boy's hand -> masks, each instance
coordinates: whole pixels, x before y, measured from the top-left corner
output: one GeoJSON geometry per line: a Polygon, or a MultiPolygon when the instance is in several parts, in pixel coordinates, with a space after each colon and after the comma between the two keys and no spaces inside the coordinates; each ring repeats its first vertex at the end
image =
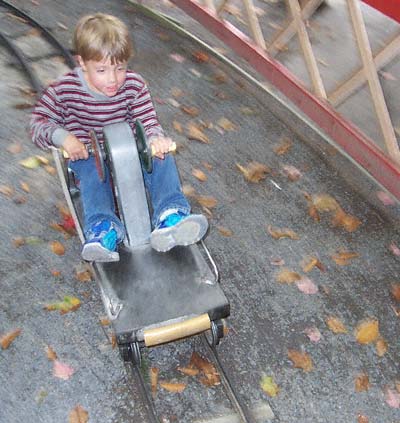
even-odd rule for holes
{"type": "Polygon", "coordinates": [[[162,136],[156,136],[151,138],[150,145],[151,148],[154,156],[160,158],[160,159],[164,159],[166,154],[171,151],[171,147],[173,144],[173,142],[171,138],[162,136]]]}
{"type": "Polygon", "coordinates": [[[75,135],[71,134],[69,134],[66,138],[64,142],[62,147],[66,152],[67,153],[70,160],[74,161],[82,159],[84,160],[88,159],[89,155],[87,150],[86,149],[84,144],[78,140],[78,139],[75,135]]]}

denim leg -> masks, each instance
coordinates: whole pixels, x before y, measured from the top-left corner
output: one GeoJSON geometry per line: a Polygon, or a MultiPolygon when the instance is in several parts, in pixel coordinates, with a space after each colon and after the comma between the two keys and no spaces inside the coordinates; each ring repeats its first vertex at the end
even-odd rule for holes
{"type": "Polygon", "coordinates": [[[150,174],[143,170],[145,185],[149,193],[153,210],[152,223],[154,228],[158,225],[160,215],[165,211],[169,209],[176,209],[186,214],[190,213],[190,206],[182,191],[179,175],[177,169],[173,155],[169,154],[166,155],[164,160],[153,158],[153,170],[150,174]]]}
{"type": "Polygon", "coordinates": [[[106,219],[110,220],[115,224],[119,240],[124,238],[125,231],[121,222],[115,214],[115,207],[113,193],[111,187],[109,170],[106,168],[106,179],[104,183],[100,181],[96,167],[94,157],[91,156],[86,160],[69,161],[69,166],[76,176],[79,181],[80,195],[83,209],[84,221],[84,226],[83,230],[86,235],[91,226],[101,220],[106,219]]]}

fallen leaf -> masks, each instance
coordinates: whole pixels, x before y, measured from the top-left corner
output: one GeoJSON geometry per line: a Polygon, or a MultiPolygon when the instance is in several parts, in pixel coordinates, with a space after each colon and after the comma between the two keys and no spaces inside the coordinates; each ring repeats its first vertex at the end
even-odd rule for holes
{"type": "Polygon", "coordinates": [[[192,169],[192,175],[202,182],[204,182],[208,180],[207,176],[202,170],[198,169],[192,169]]]}
{"type": "Polygon", "coordinates": [[[37,155],[35,156],[37,160],[38,160],[40,164],[44,166],[49,165],[49,159],[44,156],[41,155],[37,155]]]}
{"type": "Polygon", "coordinates": [[[369,421],[368,417],[364,415],[358,414],[357,419],[357,423],[369,423],[369,421]]]}
{"type": "Polygon", "coordinates": [[[52,269],[51,272],[52,276],[56,277],[60,277],[61,275],[61,271],[54,269],[52,269]]]}
{"type": "Polygon", "coordinates": [[[392,206],[396,204],[396,203],[392,196],[386,192],[384,191],[378,191],[376,194],[379,200],[386,206],[392,206]]]}
{"type": "Polygon", "coordinates": [[[196,192],[194,188],[194,187],[190,186],[192,185],[185,184],[182,187],[182,191],[185,196],[188,197],[194,197],[196,196],[196,192]]]}
{"type": "Polygon", "coordinates": [[[186,383],[178,383],[172,382],[160,381],[159,384],[162,388],[170,392],[177,393],[179,393],[183,391],[186,387],[186,383]]]}
{"type": "Polygon", "coordinates": [[[332,256],[332,258],[336,263],[337,264],[342,266],[349,265],[351,260],[359,257],[359,254],[358,253],[343,251],[340,252],[332,256]]]}
{"type": "Polygon", "coordinates": [[[51,242],[50,243],[50,248],[53,253],[57,255],[61,256],[65,254],[65,248],[62,243],[61,243],[58,241],[53,241],[51,242]]]}
{"type": "Polygon", "coordinates": [[[20,103],[17,103],[12,105],[13,108],[17,110],[24,110],[29,109],[35,106],[35,104],[30,102],[24,102],[20,103]]]}
{"type": "Polygon", "coordinates": [[[182,104],[181,109],[182,111],[189,115],[193,117],[195,117],[199,115],[199,109],[193,106],[191,107],[183,105],[182,104]]]}
{"type": "Polygon", "coordinates": [[[357,218],[349,214],[344,212],[343,210],[339,208],[335,213],[332,220],[332,224],[335,226],[339,226],[344,228],[346,231],[350,232],[354,232],[358,228],[361,223],[361,221],[357,218]]]}
{"type": "Polygon", "coordinates": [[[21,334],[22,330],[21,328],[17,328],[5,334],[0,337],[0,344],[2,348],[3,349],[7,349],[16,338],[21,334]]]}
{"type": "Polygon", "coordinates": [[[200,51],[196,51],[192,53],[193,58],[198,62],[203,63],[208,62],[209,60],[209,56],[204,52],[200,51]]]}
{"type": "Polygon", "coordinates": [[[78,298],[70,296],[64,296],[64,297],[63,301],[59,302],[57,302],[45,305],[44,308],[47,311],[52,311],[59,310],[61,315],[70,312],[75,311],[80,307],[81,303],[81,302],[78,298]]]}
{"type": "Polygon", "coordinates": [[[302,174],[300,170],[299,170],[295,167],[291,165],[285,165],[281,168],[283,169],[283,173],[287,176],[289,180],[293,182],[298,180],[301,178],[302,174]]]}
{"type": "Polygon", "coordinates": [[[391,294],[394,299],[396,302],[400,302],[400,283],[395,283],[397,284],[392,284],[391,289],[391,294]]]}
{"type": "Polygon", "coordinates": [[[388,346],[387,341],[386,343],[385,339],[380,336],[377,340],[375,345],[377,354],[380,358],[381,357],[387,352],[388,346]]]}
{"type": "Polygon", "coordinates": [[[0,193],[8,197],[12,197],[13,196],[15,191],[13,190],[15,189],[10,186],[4,185],[1,185],[0,188],[0,193]]]}
{"type": "Polygon", "coordinates": [[[210,196],[197,196],[196,199],[201,206],[208,208],[212,208],[216,206],[217,205],[217,201],[214,197],[210,196]]]}
{"type": "Polygon", "coordinates": [[[53,376],[60,378],[64,380],[68,380],[72,375],[75,371],[73,368],[68,365],[57,360],[54,360],[53,371],[53,376]]]}
{"type": "Polygon", "coordinates": [[[44,167],[45,171],[51,175],[53,175],[53,176],[57,174],[57,172],[56,168],[50,165],[45,165],[44,167]]]}
{"type": "Polygon", "coordinates": [[[234,131],[237,129],[236,125],[231,122],[231,121],[224,117],[223,117],[218,120],[217,125],[219,126],[226,131],[234,131]]]}
{"type": "Polygon", "coordinates": [[[187,131],[188,129],[187,135],[190,140],[194,140],[207,144],[211,143],[207,135],[203,133],[201,129],[195,124],[191,122],[187,126],[187,131]]]}
{"type": "Polygon", "coordinates": [[[306,273],[310,272],[316,266],[319,270],[324,271],[326,270],[324,265],[321,263],[317,257],[311,256],[313,257],[305,257],[300,263],[302,270],[306,273]]]}
{"type": "Polygon", "coordinates": [[[278,266],[282,266],[286,263],[285,262],[283,259],[279,258],[272,258],[270,262],[272,264],[270,265],[278,266]]]}
{"type": "Polygon", "coordinates": [[[15,155],[16,154],[20,153],[22,151],[22,147],[21,143],[17,142],[14,142],[8,146],[6,150],[10,153],[15,155]]]}
{"type": "Polygon", "coordinates": [[[286,228],[275,228],[271,226],[268,226],[267,229],[268,233],[275,239],[289,238],[293,240],[299,240],[300,238],[297,234],[297,233],[290,229],[286,228]]]}
{"type": "Polygon", "coordinates": [[[171,95],[176,98],[182,97],[184,94],[183,90],[177,87],[172,87],[171,90],[171,95]]]}
{"type": "Polygon", "coordinates": [[[204,376],[200,378],[200,382],[207,386],[213,386],[218,385],[221,383],[219,374],[215,367],[212,363],[195,352],[193,352],[191,356],[190,363],[190,367],[198,368],[201,373],[204,376]]]}
{"type": "Polygon", "coordinates": [[[155,395],[157,391],[158,377],[159,373],[159,369],[155,367],[151,367],[149,373],[150,371],[150,382],[152,395],[155,396],[155,395]]]}
{"type": "Polygon", "coordinates": [[[28,194],[30,191],[30,189],[29,184],[23,181],[20,181],[20,185],[23,191],[27,192],[28,194]]]}
{"type": "Polygon", "coordinates": [[[270,173],[270,169],[265,165],[254,161],[249,163],[247,167],[245,167],[237,163],[235,164],[242,173],[247,181],[255,183],[259,183],[261,180],[265,179],[267,174],[270,173]]]}
{"type": "Polygon", "coordinates": [[[275,397],[278,393],[279,392],[279,388],[277,384],[274,381],[272,376],[263,375],[260,382],[261,389],[268,395],[271,397],[275,397]]]}
{"type": "Polygon", "coordinates": [[[312,281],[312,280],[307,277],[303,276],[299,281],[298,279],[295,283],[298,289],[302,292],[310,295],[318,293],[318,287],[312,281]]]}
{"type": "Polygon", "coordinates": [[[209,163],[204,161],[201,163],[207,170],[211,171],[213,168],[213,166],[209,163]]]}
{"type": "Polygon", "coordinates": [[[368,390],[370,385],[369,382],[369,378],[367,374],[366,373],[362,373],[358,375],[355,380],[355,391],[358,392],[366,391],[368,390]]]}
{"type": "Polygon", "coordinates": [[[25,196],[19,196],[21,195],[14,197],[13,200],[14,203],[19,205],[21,204],[25,204],[27,200],[25,196]]]}
{"type": "Polygon", "coordinates": [[[227,76],[223,71],[219,70],[213,75],[213,77],[216,83],[221,84],[226,82],[228,78],[227,77],[227,76]]]}
{"type": "Polygon", "coordinates": [[[51,361],[53,361],[57,360],[57,355],[55,351],[49,346],[47,346],[46,349],[46,354],[47,358],[51,361]]]}
{"type": "Polygon", "coordinates": [[[100,321],[101,326],[109,326],[111,325],[111,321],[107,318],[101,318],[100,321]]]}
{"type": "Polygon", "coordinates": [[[400,256],[400,249],[394,242],[389,245],[389,248],[395,256],[400,256]]]}
{"type": "Polygon", "coordinates": [[[308,353],[295,350],[289,348],[288,352],[288,356],[291,361],[292,361],[295,368],[300,368],[306,372],[308,372],[312,370],[313,369],[313,365],[311,357],[308,353]]]}
{"type": "Polygon", "coordinates": [[[326,319],[326,322],[330,330],[336,334],[341,333],[347,333],[347,329],[346,328],[340,319],[339,319],[335,317],[331,316],[326,319]]]}
{"type": "Polygon", "coordinates": [[[301,279],[301,275],[287,268],[282,268],[280,272],[278,273],[276,278],[278,282],[283,283],[292,283],[301,279]]]}
{"type": "Polygon", "coordinates": [[[226,237],[230,237],[234,234],[233,233],[231,230],[221,226],[217,226],[217,228],[220,234],[226,237]]]}
{"type": "Polygon", "coordinates": [[[374,319],[366,319],[358,324],[355,330],[355,336],[357,341],[361,344],[368,344],[377,340],[379,335],[379,324],[378,320],[374,319]]]}
{"type": "Polygon", "coordinates": [[[82,263],[76,267],[75,270],[75,277],[79,282],[83,282],[83,283],[92,281],[94,279],[93,276],[92,272],[88,264],[86,263],[82,263]]]}
{"type": "Polygon", "coordinates": [[[315,343],[319,342],[321,338],[321,334],[318,328],[314,327],[309,327],[304,330],[304,333],[308,336],[311,341],[315,343]]]}
{"type": "Polygon", "coordinates": [[[195,376],[199,374],[199,369],[194,367],[179,367],[181,366],[177,367],[177,370],[182,373],[188,376],[195,376]]]}
{"type": "Polygon", "coordinates": [[[173,122],[173,126],[176,132],[180,133],[181,135],[183,132],[183,128],[181,123],[175,120],[173,122]]]}
{"type": "Polygon", "coordinates": [[[312,197],[312,204],[314,205],[318,212],[335,212],[340,209],[340,206],[336,200],[331,196],[327,194],[318,194],[313,196],[312,197]]]}
{"type": "Polygon", "coordinates": [[[387,404],[391,407],[396,408],[400,408],[400,394],[396,391],[392,389],[388,388],[386,388],[384,394],[385,392],[385,400],[387,404]]]}
{"type": "Polygon", "coordinates": [[[82,406],[78,405],[70,412],[69,416],[69,420],[68,423],[87,423],[89,420],[89,414],[82,406]]]}
{"type": "Polygon", "coordinates": [[[287,154],[293,145],[293,143],[289,138],[285,137],[283,137],[278,144],[273,147],[273,151],[278,155],[282,155],[287,154]]]}
{"type": "Polygon", "coordinates": [[[170,99],[167,99],[168,104],[169,104],[176,108],[180,108],[181,106],[179,102],[173,98],[168,98],[170,99]]]}

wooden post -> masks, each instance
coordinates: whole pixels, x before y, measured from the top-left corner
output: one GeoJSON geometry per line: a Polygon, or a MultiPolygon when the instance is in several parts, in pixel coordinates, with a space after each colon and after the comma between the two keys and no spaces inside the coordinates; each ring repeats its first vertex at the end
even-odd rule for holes
{"type": "Polygon", "coordinates": [[[300,42],[301,48],[302,48],[307,67],[316,95],[324,99],[327,98],[325,89],[322,81],[312,49],[311,45],[305,26],[304,22],[302,19],[300,6],[297,0],[288,0],[288,2],[292,15],[298,34],[300,42]]]}
{"type": "Polygon", "coordinates": [[[358,46],[363,64],[364,71],[369,85],[372,98],[381,128],[387,148],[390,156],[399,163],[400,161],[400,153],[398,144],[389,113],[387,108],[382,90],[374,63],[368,37],[361,11],[359,0],[348,0],[348,5],[358,46]]]}

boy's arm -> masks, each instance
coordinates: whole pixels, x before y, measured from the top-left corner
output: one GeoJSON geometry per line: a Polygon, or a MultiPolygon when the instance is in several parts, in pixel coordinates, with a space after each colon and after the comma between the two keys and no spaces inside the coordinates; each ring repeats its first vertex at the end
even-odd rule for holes
{"type": "Polygon", "coordinates": [[[39,147],[43,149],[46,149],[52,146],[61,147],[69,134],[70,133],[63,128],[63,122],[64,122],[61,104],[58,100],[57,95],[53,87],[49,87],[44,93],[36,105],[32,114],[30,122],[30,129],[32,141],[39,147]]]}

